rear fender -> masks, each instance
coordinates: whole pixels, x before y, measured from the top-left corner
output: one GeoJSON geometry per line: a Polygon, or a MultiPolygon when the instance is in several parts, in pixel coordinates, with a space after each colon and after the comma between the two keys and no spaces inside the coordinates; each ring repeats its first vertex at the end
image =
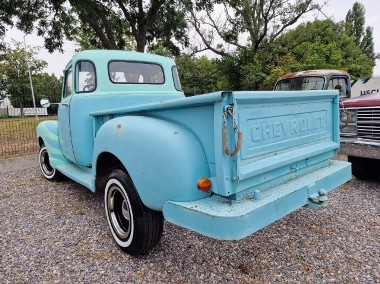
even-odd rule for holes
{"type": "Polygon", "coordinates": [[[60,164],[72,163],[67,159],[65,158],[61,150],[59,142],[58,133],[58,126],[57,121],[52,120],[48,120],[39,123],[37,127],[36,134],[38,141],[42,140],[47,149],[49,156],[49,160],[50,164],[53,168],[57,168],[60,164]]]}
{"type": "Polygon", "coordinates": [[[113,119],[102,125],[96,135],[94,149],[94,162],[102,152],[109,152],[120,160],[130,175],[143,203],[148,207],[154,210],[161,210],[165,201],[185,201],[196,200],[210,196],[210,193],[204,193],[198,190],[197,183],[200,177],[210,177],[209,166],[203,149],[197,137],[188,129],[178,124],[157,118],[138,116],[127,116],[113,119]]]}

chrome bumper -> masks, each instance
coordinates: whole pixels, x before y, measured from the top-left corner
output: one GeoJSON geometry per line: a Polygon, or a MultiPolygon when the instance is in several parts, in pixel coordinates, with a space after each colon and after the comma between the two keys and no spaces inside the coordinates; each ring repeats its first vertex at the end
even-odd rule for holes
{"type": "Polygon", "coordinates": [[[351,156],[369,158],[376,159],[380,159],[380,141],[372,140],[357,138],[344,138],[342,137],[340,141],[340,153],[343,154],[351,156]]]}

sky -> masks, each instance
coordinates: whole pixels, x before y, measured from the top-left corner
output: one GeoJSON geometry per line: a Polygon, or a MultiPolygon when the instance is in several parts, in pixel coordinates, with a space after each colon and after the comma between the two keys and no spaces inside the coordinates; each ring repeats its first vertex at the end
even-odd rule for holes
{"type": "MultiPolygon", "coordinates": [[[[380,0],[329,0],[329,2],[322,10],[324,15],[321,14],[317,15],[319,19],[324,19],[325,15],[335,21],[340,21],[344,20],[348,10],[352,8],[353,4],[357,1],[364,5],[366,11],[365,16],[365,25],[374,27],[373,34],[375,45],[375,52],[380,54],[380,0]]],[[[64,52],[62,53],[57,51],[51,54],[45,49],[41,47],[38,57],[48,62],[48,66],[43,70],[49,74],[53,73],[57,76],[62,76],[62,71],[71,58],[75,53],[76,46],[74,42],[66,41],[63,47],[64,52]]],[[[10,29],[6,34],[5,41],[9,42],[13,39],[23,42],[25,34],[15,29],[10,29]]],[[[33,34],[25,36],[26,45],[31,46],[38,46],[43,47],[43,38],[37,36],[33,34]]],[[[373,76],[380,76],[380,60],[376,60],[376,65],[373,72],[373,76]]],[[[315,15],[310,13],[302,18],[302,19],[299,23],[303,21],[311,21],[315,15]]],[[[322,3],[326,0],[316,0],[320,3],[322,3]]]]}

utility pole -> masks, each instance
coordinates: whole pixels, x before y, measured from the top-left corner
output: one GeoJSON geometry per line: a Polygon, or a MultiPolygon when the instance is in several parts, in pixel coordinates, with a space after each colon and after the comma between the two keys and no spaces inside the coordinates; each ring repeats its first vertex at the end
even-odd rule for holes
{"type": "Polygon", "coordinates": [[[33,103],[35,115],[36,119],[37,117],[37,112],[35,100],[34,91],[32,81],[31,72],[29,62],[29,57],[27,52],[27,48],[25,39],[26,35],[24,35],[24,43],[25,53],[25,57],[27,64],[27,65],[29,76],[30,85],[31,89],[33,103]]]}

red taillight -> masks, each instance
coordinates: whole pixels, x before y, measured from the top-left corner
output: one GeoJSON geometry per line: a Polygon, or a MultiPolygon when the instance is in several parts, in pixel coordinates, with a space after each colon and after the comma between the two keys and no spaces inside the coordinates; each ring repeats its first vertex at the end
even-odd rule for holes
{"type": "Polygon", "coordinates": [[[211,180],[207,178],[203,177],[199,179],[197,185],[198,189],[203,192],[208,192],[210,189],[212,185],[211,180]]]}

